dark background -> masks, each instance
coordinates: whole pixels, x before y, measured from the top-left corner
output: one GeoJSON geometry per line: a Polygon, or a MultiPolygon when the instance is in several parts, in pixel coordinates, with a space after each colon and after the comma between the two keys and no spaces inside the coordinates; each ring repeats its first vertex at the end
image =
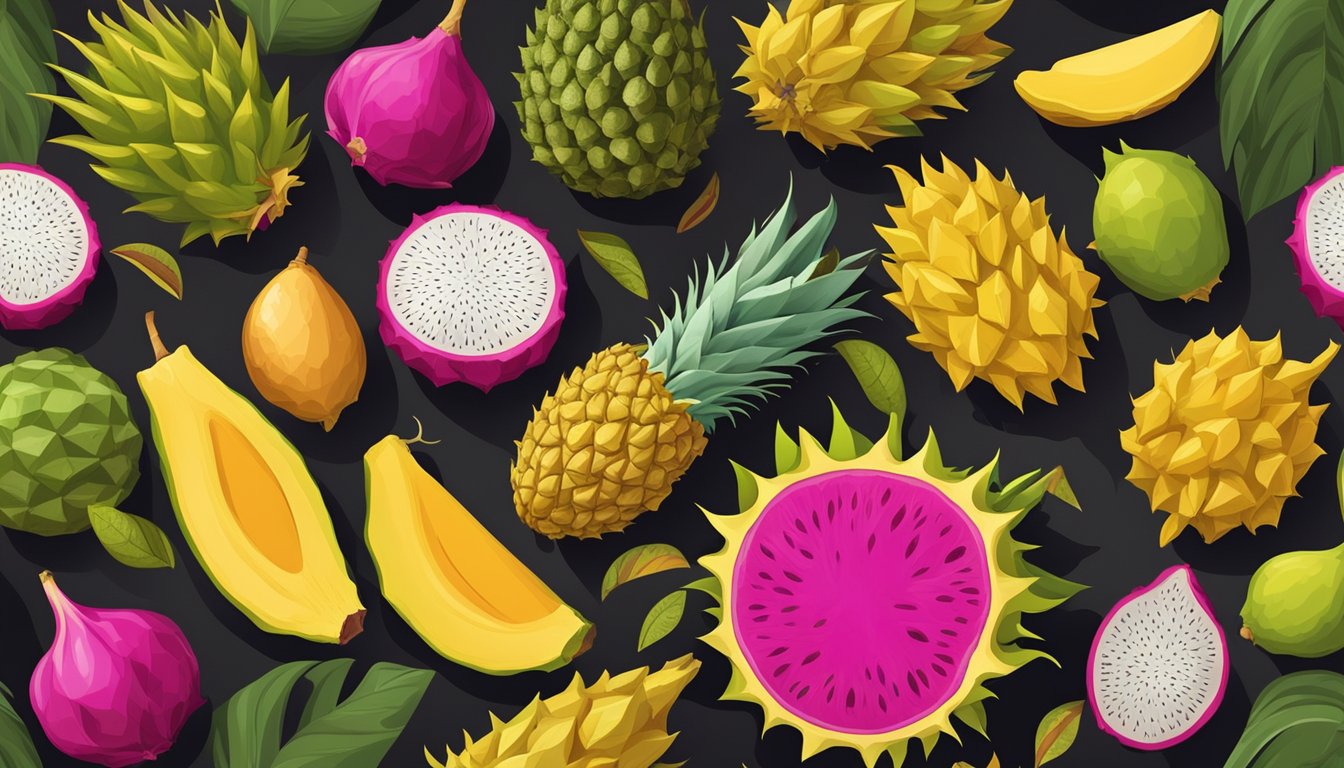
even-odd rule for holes
{"type": "MultiPolygon", "coordinates": [[[[776,420],[826,434],[831,397],[871,436],[884,426],[837,355],[817,361],[790,392],[735,428],[723,427],[662,510],[604,541],[553,543],[533,535],[513,514],[507,474],[513,443],[545,391],[592,351],[646,331],[645,321],[683,289],[692,265],[732,244],[780,203],[791,175],[804,215],[837,197],[841,213],[833,241],[845,252],[882,247],[872,227],[888,221],[882,206],[900,202],[887,163],[914,169],[921,154],[1009,170],[1022,190],[1047,197],[1054,222],[1102,280],[1095,360],[1084,364],[1086,395],[1061,387],[1058,407],[1031,400],[1021,414],[980,381],[958,395],[933,359],[903,342],[913,327],[879,296],[891,286],[875,264],[863,282],[874,317],[857,330],[894,353],[904,372],[912,404],[908,437],[936,428],[950,465],[980,465],[1002,449],[1008,473],[1063,463],[1083,505],[1081,513],[1051,499],[1025,520],[1019,537],[1043,545],[1035,560],[1092,588],[1052,613],[1028,619],[1063,668],[1038,661],[992,686],[1000,698],[987,706],[992,745],[1008,768],[1030,764],[1036,723],[1054,706],[1084,697],[1084,664],[1099,618],[1116,600],[1178,561],[1193,565],[1229,637],[1233,672],[1220,712],[1191,740],[1159,754],[1127,750],[1084,717],[1077,744],[1058,766],[1219,766],[1241,732],[1250,704],[1266,683],[1282,673],[1309,667],[1341,668],[1341,655],[1313,661],[1269,656],[1236,637],[1247,578],[1262,561],[1284,551],[1334,545],[1344,533],[1333,481],[1344,408],[1327,410],[1318,440],[1327,452],[1299,487],[1277,530],[1237,531],[1209,546],[1190,531],[1164,550],[1156,545],[1161,516],[1149,514],[1145,495],[1122,479],[1130,466],[1116,433],[1131,423],[1129,398],[1151,386],[1151,364],[1212,327],[1225,333],[1241,322],[1255,339],[1281,332],[1288,356],[1308,360],[1341,332],[1333,322],[1316,318],[1300,294],[1287,246],[1294,203],[1274,205],[1246,228],[1233,202],[1227,205],[1233,258],[1209,304],[1153,303],[1134,297],[1086,250],[1102,146],[1160,148],[1190,154],[1227,197],[1235,188],[1219,157],[1212,69],[1175,104],[1141,122],[1101,129],[1064,129],[1040,121],[1011,89],[1016,72],[1177,21],[1209,6],[1208,0],[1020,0],[992,35],[1016,49],[988,82],[963,94],[970,112],[923,124],[924,138],[886,141],[874,154],[845,147],[825,157],[806,144],[753,130],[745,97],[730,90],[741,37],[732,17],[760,21],[763,0],[701,1],[723,100],[723,117],[702,164],[681,188],[641,201],[603,201],[572,193],[531,160],[510,104],[530,0],[474,0],[463,22],[466,52],[501,114],[486,155],[450,192],[381,188],[350,168],[344,151],[323,134],[322,99],[327,78],[345,55],[264,58],[271,84],[292,77],[295,111],[307,111],[314,138],[291,209],[268,231],[216,247],[203,238],[181,254],[186,299],[179,304],[123,262],[104,262],[83,306],[67,321],[42,331],[0,333],[0,361],[28,349],[59,345],[77,350],[124,386],[142,430],[149,420],[133,374],[153,362],[141,315],[154,308],[169,347],[184,343],[225,382],[253,400],[302,451],[327,500],[369,614],[365,632],[343,648],[262,633],[219,595],[190,556],[177,528],[152,449],[144,450],[141,482],[122,508],[152,518],[167,530],[182,561],[176,570],[139,571],[119,566],[89,533],[46,539],[6,530],[0,539],[0,681],[24,692],[32,669],[52,638],[54,624],[35,575],[49,567],[73,600],[98,606],[154,608],[179,622],[200,656],[204,694],[217,707],[243,685],[284,661],[354,655],[358,672],[377,659],[434,668],[439,674],[385,765],[422,766],[421,747],[460,746],[463,728],[480,735],[492,710],[508,717],[534,696],[562,689],[574,670],[496,679],[439,659],[383,602],[363,540],[362,453],[386,433],[414,434],[413,415],[440,444],[416,450],[455,495],[562,596],[599,626],[596,646],[573,665],[588,678],[695,652],[706,665],[673,712],[672,725],[683,733],[665,759],[710,768],[797,766],[800,738],[783,727],[761,738],[759,709],[716,700],[729,677],[726,662],[695,639],[708,628],[707,598],[693,593],[686,621],[669,637],[641,653],[635,652],[639,624],[656,599],[701,573],[671,572],[639,581],[598,602],[601,575],[614,557],[637,543],[670,541],[694,559],[721,545],[694,505],[724,512],[736,504],[729,458],[767,472],[776,420]],[[454,200],[496,204],[545,226],[569,265],[568,317],[549,361],[487,396],[463,384],[437,389],[406,367],[379,342],[374,297],[377,263],[412,215],[454,200]],[[365,334],[370,366],[361,398],[328,434],[261,401],[243,368],[238,330],[251,299],[302,244],[313,249],[312,262],[349,302],[365,334]],[[632,243],[649,278],[650,302],[627,293],[580,252],[575,227],[616,233],[632,243]],[[723,181],[719,207],[701,227],[675,236],[675,223],[715,170],[723,181]]],[[[85,155],[47,145],[39,161],[89,201],[106,248],[139,240],[174,247],[181,229],[120,211],[132,201],[88,171],[85,155]]],[[[360,46],[386,44],[426,33],[446,12],[448,0],[386,0],[360,46]]],[[[207,708],[199,711],[160,766],[209,766],[207,708]]],[[[946,738],[926,764],[987,763],[992,746],[968,731],[964,750],[946,738]]],[[[87,40],[84,4],[56,0],[59,28],[87,40]]],[[[17,703],[49,766],[74,765],[47,745],[22,695],[17,703]]],[[[1318,403],[1344,391],[1344,367],[1336,363],[1313,390],[1318,403]]],[[[808,764],[817,768],[861,766],[853,751],[831,750],[808,764]]],[[[206,13],[206,0],[172,0],[168,6],[206,13]]],[[[61,63],[82,69],[78,53],[61,41],[61,63]]],[[[75,131],[73,123],[57,112],[51,135],[75,131]]],[[[241,30],[241,14],[226,6],[229,23],[241,30]]]]}

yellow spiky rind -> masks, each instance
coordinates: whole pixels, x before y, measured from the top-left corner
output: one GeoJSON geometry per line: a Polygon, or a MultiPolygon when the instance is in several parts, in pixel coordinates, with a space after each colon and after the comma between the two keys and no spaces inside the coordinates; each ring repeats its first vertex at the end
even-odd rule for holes
{"type": "Polygon", "coordinates": [[[783,14],[771,4],[759,26],[737,20],[747,44],[739,46],[746,57],[734,76],[746,80],[734,89],[754,99],[750,112],[761,130],[796,132],[823,152],[843,144],[871,149],[873,144],[892,137],[920,135],[916,120],[943,118],[938,109],[966,110],[955,94],[988,78],[990,69],[1011,51],[986,34],[1007,12],[1013,0],[791,0],[783,14]]]}
{"type": "Polygon", "coordinates": [[[450,748],[442,763],[426,747],[425,758],[431,768],[600,768],[650,768],[671,745],[677,734],[668,732],[667,720],[671,707],[699,670],[700,662],[689,654],[666,663],[658,672],[643,667],[614,676],[605,671],[592,685],[586,685],[577,673],[566,689],[548,699],[537,697],[513,718],[505,722],[491,712],[491,730],[477,741],[464,732],[464,747],[455,754],[450,748]]]}
{"type": "Polygon", "coordinates": [[[1188,527],[1194,527],[1207,543],[1242,525],[1253,532],[1262,525],[1277,526],[1285,500],[1296,495],[1296,485],[1323,451],[1314,441],[1325,404],[1311,405],[1308,401],[1310,388],[1337,353],[1340,346],[1333,341],[1310,363],[1284,359],[1279,335],[1264,341],[1253,341],[1240,325],[1225,337],[1213,332],[1188,344],[1170,363],[1154,362],[1154,387],[1133,400],[1134,425],[1120,432],[1121,445],[1134,459],[1127,479],[1148,494],[1152,510],[1168,512],[1158,539],[1163,547],[1188,527]]]}
{"type": "Polygon", "coordinates": [[[754,703],[764,710],[764,731],[787,725],[801,732],[803,760],[829,748],[854,748],[870,768],[886,754],[900,767],[913,741],[918,741],[927,755],[944,733],[960,740],[953,718],[983,734],[985,730],[983,700],[995,696],[985,685],[1040,657],[1055,662],[1042,650],[1018,646],[1020,639],[1040,639],[1020,624],[1023,614],[1043,612],[1058,605],[1083,587],[1049,574],[1024,560],[1023,553],[1032,548],[1011,538],[1012,529],[1058,482],[1061,472],[1033,473],[1000,485],[997,458],[973,473],[946,469],[932,431],[919,453],[902,460],[898,419],[894,418],[886,436],[874,444],[848,427],[837,409],[829,449],[804,430],[795,444],[780,429],[776,444],[778,474],[766,478],[735,464],[744,511],[735,515],[705,514],[726,542],[723,549],[698,560],[720,582],[722,619],[702,640],[729,660],[733,672],[722,699],[754,703]],[[745,537],[773,499],[797,482],[833,471],[871,470],[902,475],[933,486],[965,511],[982,536],[989,556],[990,614],[960,685],[941,706],[917,722],[887,733],[857,734],[826,730],[798,716],[779,703],[752,671],[733,622],[733,574],[745,537]]]}
{"type": "Polygon", "coordinates": [[[932,353],[960,392],[975,378],[987,381],[1020,410],[1027,392],[1053,405],[1055,381],[1083,392],[1082,359],[1091,359],[1085,337],[1097,335],[1092,311],[1105,303],[1095,298],[1099,280],[1070,248],[1063,231],[1057,238],[1050,225],[1043,198],[1031,199],[1017,190],[1008,174],[999,180],[977,159],[975,180],[944,156],[941,173],[921,158],[922,183],[902,168],[892,167],[905,205],[886,207],[895,226],[876,228],[892,251],[885,254],[884,268],[900,290],[885,297],[917,327],[908,339],[914,347],[932,353]]]}

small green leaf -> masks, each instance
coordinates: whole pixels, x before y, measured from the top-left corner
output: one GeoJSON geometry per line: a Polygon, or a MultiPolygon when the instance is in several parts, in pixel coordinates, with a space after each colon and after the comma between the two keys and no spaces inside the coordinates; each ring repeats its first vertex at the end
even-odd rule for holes
{"type": "Polygon", "coordinates": [[[689,563],[683,554],[671,544],[652,543],[635,547],[620,555],[608,568],[603,580],[601,590],[601,597],[604,601],[612,590],[638,578],[669,570],[689,568],[689,563]]]}
{"type": "Polygon", "coordinates": [[[1047,479],[1046,492],[1054,496],[1069,505],[1081,511],[1081,506],[1061,466],[1052,471],[1047,479]]]}
{"type": "Polygon", "coordinates": [[[89,518],[95,534],[109,554],[119,562],[130,567],[146,569],[159,568],[171,568],[175,566],[175,556],[171,545],[164,532],[152,522],[144,518],[123,512],[111,506],[94,505],[88,509],[89,518]]]}
{"type": "Polygon", "coordinates": [[[618,236],[607,233],[578,230],[578,235],[585,248],[601,268],[609,274],[623,287],[632,293],[644,299],[648,298],[647,284],[641,267],[629,244],[618,236]]]}
{"type": "Polygon", "coordinates": [[[874,342],[852,339],[835,343],[836,349],[849,365],[865,394],[874,406],[885,413],[894,414],[903,419],[908,404],[902,375],[892,356],[874,342]]]}
{"type": "Polygon", "coordinates": [[[1078,732],[1080,718],[1084,705],[1083,701],[1074,701],[1057,707],[1046,714],[1038,726],[1035,737],[1034,764],[1037,768],[1061,756],[1073,745],[1078,732]]]}
{"type": "Polygon", "coordinates": [[[234,5],[251,19],[264,50],[269,53],[305,54],[310,55],[332,53],[348,48],[356,42],[378,10],[381,0],[232,0],[234,5]]]}
{"type": "Polygon", "coordinates": [[[744,467],[735,462],[731,462],[734,472],[738,494],[739,512],[747,511],[755,502],[759,493],[754,475],[744,467]]]}
{"type": "Polygon", "coordinates": [[[718,174],[714,173],[706,187],[684,213],[680,220],[675,233],[680,234],[693,228],[703,222],[714,210],[719,199],[720,189],[720,182],[718,174]]]}
{"type": "Polygon", "coordinates": [[[10,702],[13,695],[6,686],[0,683],[0,765],[10,768],[41,768],[42,764],[38,755],[34,744],[22,720],[10,702]]]}
{"type": "Polygon", "coordinates": [[[684,613],[686,594],[682,589],[668,595],[655,604],[646,617],[640,631],[637,650],[641,651],[668,635],[680,622],[684,613]]]}
{"type": "Polygon", "coordinates": [[[718,578],[713,576],[709,576],[694,581],[686,585],[683,589],[698,591],[708,595],[721,604],[723,600],[722,590],[722,586],[718,578]]]}
{"type": "Polygon", "coordinates": [[[143,243],[134,243],[113,248],[110,252],[134,265],[160,287],[181,301],[183,294],[183,283],[180,269],[174,257],[163,249],[151,244],[143,243]]]}

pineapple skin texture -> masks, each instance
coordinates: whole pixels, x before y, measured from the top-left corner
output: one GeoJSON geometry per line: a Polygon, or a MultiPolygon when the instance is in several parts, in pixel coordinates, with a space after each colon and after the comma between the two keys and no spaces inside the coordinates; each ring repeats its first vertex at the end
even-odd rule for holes
{"type": "Polygon", "coordinates": [[[457,755],[450,751],[442,763],[426,749],[426,762],[433,768],[494,768],[532,766],[539,768],[649,768],[661,757],[677,736],[667,732],[667,715],[679,695],[699,670],[700,662],[689,655],[670,661],[655,673],[644,667],[614,676],[606,672],[589,687],[577,673],[566,690],[546,699],[535,698],[521,713],[506,722],[491,714],[492,730],[478,741],[466,734],[464,748],[457,755]]]}
{"type": "Polygon", "coordinates": [[[902,168],[893,167],[905,207],[887,206],[895,226],[876,228],[891,249],[882,265],[900,290],[885,297],[915,325],[917,332],[907,338],[914,347],[932,353],[960,392],[976,377],[988,382],[1020,410],[1027,392],[1054,405],[1056,380],[1083,392],[1082,359],[1091,359],[1085,337],[1097,337],[1092,310],[1105,304],[1094,297],[1100,280],[1051,228],[1043,197],[1032,200],[1017,190],[1008,174],[998,180],[977,160],[975,180],[944,156],[940,173],[921,158],[923,184],[902,168]]]}
{"type": "Polygon", "coordinates": [[[518,446],[517,462],[510,468],[514,502],[519,518],[535,531],[553,539],[565,537],[594,538],[621,530],[646,510],[656,510],[678,480],[706,448],[705,428],[688,414],[689,403],[677,401],[664,385],[662,373],[648,371],[648,363],[633,345],[617,344],[594,354],[583,368],[575,368],[537,408],[518,446]]]}
{"type": "Polygon", "coordinates": [[[1121,447],[1134,458],[1127,479],[1148,495],[1152,510],[1169,513],[1159,535],[1163,547],[1188,527],[1194,527],[1208,544],[1241,525],[1253,532],[1262,525],[1277,526],[1285,499],[1296,495],[1296,485],[1323,451],[1314,441],[1325,406],[1308,403],[1309,389],[1340,349],[1334,341],[1310,363],[1284,359],[1279,337],[1256,342],[1239,326],[1224,338],[1214,332],[1191,342],[1169,364],[1154,363],[1154,387],[1134,400],[1134,425],[1120,433],[1121,447]]]}

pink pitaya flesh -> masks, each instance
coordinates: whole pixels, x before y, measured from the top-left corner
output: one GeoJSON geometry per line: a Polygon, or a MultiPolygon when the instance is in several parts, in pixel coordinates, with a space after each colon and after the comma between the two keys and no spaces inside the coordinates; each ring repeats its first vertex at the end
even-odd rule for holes
{"type": "Polygon", "coordinates": [[[1305,188],[1298,201],[1294,232],[1287,242],[1294,252],[1302,290],[1319,317],[1329,317],[1344,327],[1344,167],[1334,167],[1323,177],[1305,188]]]}
{"type": "Polygon", "coordinates": [[[492,208],[452,204],[414,218],[407,230],[393,243],[381,263],[377,296],[381,338],[412,368],[426,375],[437,387],[460,380],[487,391],[499,383],[511,380],[546,359],[559,333],[567,287],[564,265],[544,232],[524,218],[492,208]]]}
{"type": "Polygon", "coordinates": [[[415,38],[392,45],[367,48],[354,52],[333,74],[325,95],[325,110],[329,135],[347,149],[353,165],[364,168],[380,185],[395,184],[419,188],[445,188],[477,162],[483,153],[494,124],[495,113],[485,89],[464,56],[459,24],[465,0],[455,0],[447,18],[424,38],[415,38]]]}
{"type": "Polygon", "coordinates": [[[1104,618],[1095,637],[1088,662],[1087,683],[1089,701],[1101,729],[1128,746],[1145,750],[1162,750],[1189,738],[1213,716],[1222,700],[1229,676],[1229,660],[1225,635],[1191,569],[1183,565],[1165,570],[1152,584],[1139,589],[1120,601],[1104,618]]]}
{"type": "Polygon", "coordinates": [[[113,768],[152,760],[171,747],[189,715],[205,703],[200,693],[198,660],[181,630],[171,619],[151,611],[124,609],[94,609],[74,603],[61,592],[49,571],[40,575],[55,618],[55,640],[34,670],[30,685],[31,704],[50,742],[64,753],[77,759],[113,768]]]}
{"type": "Polygon", "coordinates": [[[0,166],[0,326],[12,330],[40,329],[66,318],[82,300],[99,262],[100,244],[94,223],[85,204],[66,183],[35,166],[3,162],[0,166]]]}

